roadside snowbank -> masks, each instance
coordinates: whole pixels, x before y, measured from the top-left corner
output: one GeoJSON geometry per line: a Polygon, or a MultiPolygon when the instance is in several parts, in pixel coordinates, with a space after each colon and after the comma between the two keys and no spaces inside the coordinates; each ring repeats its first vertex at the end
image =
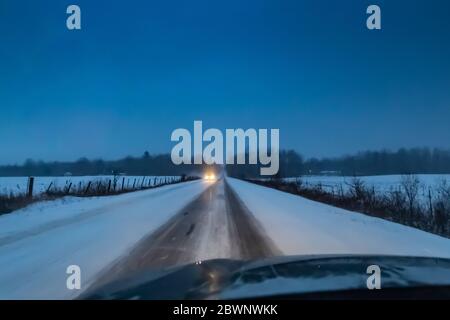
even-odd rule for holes
{"type": "Polygon", "coordinates": [[[9,215],[0,216],[0,299],[50,299],[73,298],[82,292],[102,269],[125,253],[139,240],[165,222],[208,187],[204,181],[194,181],[153,189],[110,197],[78,199],[74,198],[66,198],[50,202],[38,203],[9,215]],[[82,290],[69,291],[66,287],[66,268],[73,264],[80,266],[81,270],[82,290]]]}
{"type": "Polygon", "coordinates": [[[227,178],[229,183],[249,209],[261,223],[268,235],[283,252],[288,255],[301,254],[384,254],[418,256],[450,257],[450,239],[448,239],[409,227],[313,201],[294,195],[235,179],[227,178]]]}

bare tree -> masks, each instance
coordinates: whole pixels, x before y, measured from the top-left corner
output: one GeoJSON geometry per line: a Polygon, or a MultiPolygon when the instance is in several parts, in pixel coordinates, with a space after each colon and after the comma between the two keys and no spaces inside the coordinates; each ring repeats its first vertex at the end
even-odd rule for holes
{"type": "Polygon", "coordinates": [[[357,177],[353,177],[349,184],[348,182],[347,184],[350,188],[349,191],[352,197],[356,198],[357,200],[361,200],[364,198],[365,192],[365,185],[363,180],[357,177]]]}
{"type": "Polygon", "coordinates": [[[411,222],[414,221],[414,217],[415,213],[417,199],[419,191],[420,183],[420,181],[417,176],[412,174],[407,174],[409,175],[402,175],[401,180],[401,185],[403,190],[406,195],[408,203],[409,213],[410,214],[409,218],[411,222]]]}

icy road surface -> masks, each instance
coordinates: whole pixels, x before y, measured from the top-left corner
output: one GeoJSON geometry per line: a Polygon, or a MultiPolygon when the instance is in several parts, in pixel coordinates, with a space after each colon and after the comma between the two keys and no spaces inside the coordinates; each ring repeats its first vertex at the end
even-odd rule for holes
{"type": "Polygon", "coordinates": [[[253,259],[276,255],[337,253],[348,254],[384,254],[450,257],[450,240],[408,227],[315,202],[293,195],[238,180],[229,178],[215,182],[196,181],[111,197],[83,199],[69,198],[36,204],[8,215],[0,216],[0,298],[7,299],[53,298],[70,299],[86,290],[144,269],[158,269],[168,266],[215,258],[253,259]],[[72,264],[81,266],[82,290],[71,291],[66,288],[66,267],[72,264]]]}

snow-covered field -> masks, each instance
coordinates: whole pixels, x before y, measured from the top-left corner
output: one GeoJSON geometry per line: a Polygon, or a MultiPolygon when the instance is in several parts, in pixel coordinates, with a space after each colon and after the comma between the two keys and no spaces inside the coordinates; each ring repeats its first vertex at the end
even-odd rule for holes
{"type": "Polygon", "coordinates": [[[208,184],[200,180],[142,191],[107,197],[77,198],[67,197],[53,201],[37,203],[8,215],[0,216],[0,299],[72,298],[79,294],[79,290],[69,291],[66,287],[66,268],[73,264],[80,266],[82,273],[82,289],[87,287],[97,273],[123,254],[139,240],[165,222],[185,205],[205,190],[208,184]]]}
{"type": "Polygon", "coordinates": [[[450,257],[450,239],[384,220],[353,212],[310,200],[291,194],[239,180],[229,178],[229,183],[234,189],[249,209],[261,223],[268,235],[283,252],[288,255],[321,254],[384,254],[418,256],[450,257]]]}
{"type": "MultiPolygon", "coordinates": [[[[52,187],[61,188],[66,186],[72,183],[74,187],[81,184],[84,185],[90,181],[95,182],[101,180],[106,180],[113,179],[114,176],[105,175],[101,176],[71,176],[49,177],[35,177],[33,194],[37,194],[45,192],[52,183],[52,187]]],[[[28,177],[0,177],[0,194],[25,194],[27,191],[28,177]]],[[[120,184],[125,177],[125,185],[128,184],[131,188],[136,178],[136,185],[140,185],[144,177],[147,182],[150,179],[151,184],[155,183],[155,179],[163,179],[167,176],[145,176],[147,177],[139,176],[116,176],[120,184]]]]}
{"type": "MultiPolygon", "coordinates": [[[[320,184],[324,190],[331,192],[337,193],[342,186],[343,191],[347,191],[350,187],[350,185],[354,177],[348,176],[304,176],[297,178],[287,178],[286,181],[294,181],[299,178],[306,186],[316,186],[320,184]]],[[[401,189],[401,183],[402,175],[383,175],[379,176],[367,176],[357,177],[364,182],[365,186],[370,188],[374,188],[375,192],[382,193],[401,189]]],[[[419,198],[422,202],[428,200],[429,190],[431,190],[431,196],[435,195],[435,189],[444,179],[450,186],[450,174],[420,174],[415,176],[417,176],[420,182],[419,193],[419,198]]]]}

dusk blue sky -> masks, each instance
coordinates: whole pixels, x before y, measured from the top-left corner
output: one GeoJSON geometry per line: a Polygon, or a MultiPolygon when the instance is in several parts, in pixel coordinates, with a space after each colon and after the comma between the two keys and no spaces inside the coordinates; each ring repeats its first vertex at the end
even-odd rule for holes
{"type": "Polygon", "coordinates": [[[113,159],[129,155],[141,155],[146,149],[151,153],[171,152],[170,133],[177,128],[192,128],[194,120],[203,120],[204,128],[280,128],[280,148],[292,148],[306,156],[335,156],[362,150],[422,146],[450,148],[450,2],[445,0],[429,1],[363,1],[279,0],[99,1],[1,0],[0,5],[0,164],[21,163],[27,158],[47,160],[74,160],[81,157],[113,159]],[[71,4],[80,5],[82,12],[82,31],[69,31],[66,27],[66,7],[71,4]],[[366,9],[369,4],[378,4],[382,10],[382,31],[366,30],[366,9]]]}

